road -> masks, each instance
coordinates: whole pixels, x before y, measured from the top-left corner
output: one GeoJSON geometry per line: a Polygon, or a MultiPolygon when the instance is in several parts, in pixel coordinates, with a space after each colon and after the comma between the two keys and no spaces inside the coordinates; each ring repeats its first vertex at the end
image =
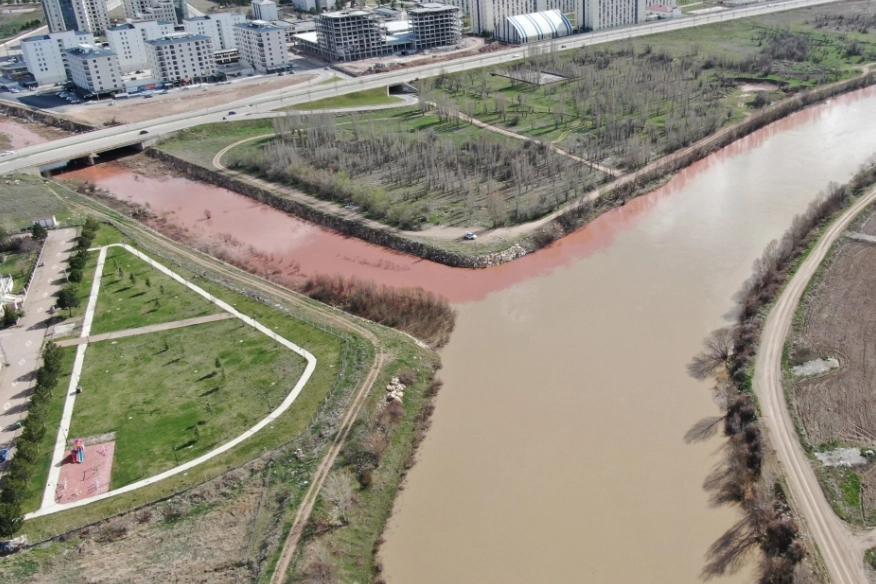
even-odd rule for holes
{"type": "Polygon", "coordinates": [[[42,344],[47,331],[48,309],[56,303],[54,295],[66,281],[64,272],[70,252],[75,246],[72,241],[76,234],[76,229],[50,230],[40,259],[46,264],[36,268],[33,283],[23,306],[25,315],[16,326],[0,331],[0,360],[3,364],[0,377],[0,445],[8,446],[16,434],[15,423],[24,418],[31,389],[35,382],[34,374],[39,367],[42,344]]]}
{"type": "Polygon", "coordinates": [[[496,65],[515,60],[514,55],[560,47],[575,48],[628,39],[664,32],[810,6],[832,3],[840,0],[791,0],[785,2],[728,10],[713,14],[682,18],[574,36],[495,52],[341,81],[332,84],[300,86],[272,91],[255,98],[236,101],[224,105],[132,124],[103,129],[21,149],[13,155],[0,160],[0,175],[11,173],[63,159],[77,158],[126,144],[141,138],[140,132],[146,130],[154,137],[207,123],[222,121],[229,111],[244,109],[240,114],[264,112],[299,103],[431,77],[443,72],[452,73],[496,65]]]}
{"type": "Polygon", "coordinates": [[[753,385],[762,411],[761,419],[768,431],[770,440],[785,471],[789,488],[797,510],[820,553],[833,584],[868,584],[863,562],[863,551],[874,544],[876,530],[858,535],[853,533],[850,527],[836,516],[826,498],[799,440],[785,400],[781,362],[784,344],[802,295],[834,241],[842,234],[851,222],[867,205],[876,200],[876,188],[861,198],[826,230],[799,268],[769,313],[762,333],[756,358],[753,385]]]}

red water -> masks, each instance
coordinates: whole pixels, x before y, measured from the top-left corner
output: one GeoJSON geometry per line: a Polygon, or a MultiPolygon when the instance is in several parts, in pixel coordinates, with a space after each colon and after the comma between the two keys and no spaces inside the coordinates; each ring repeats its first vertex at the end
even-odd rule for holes
{"type": "Polygon", "coordinates": [[[48,140],[23,124],[6,117],[0,117],[0,134],[4,134],[10,138],[12,149],[17,149],[46,142],[48,140]]]}
{"type": "Polygon", "coordinates": [[[482,270],[455,269],[389,250],[319,227],[227,190],[181,178],[157,179],[135,174],[122,166],[111,163],[70,172],[64,177],[87,179],[125,199],[150,206],[153,211],[166,216],[169,221],[189,230],[190,234],[203,241],[233,241],[239,249],[253,248],[273,259],[272,264],[290,274],[299,269],[298,276],[320,273],[339,273],[356,276],[394,286],[421,286],[445,296],[455,303],[479,300],[488,294],[591,254],[610,245],[618,233],[627,230],[665,198],[683,189],[690,179],[705,172],[714,165],[756,147],[772,136],[815,119],[837,104],[854,102],[876,93],[876,88],[871,88],[804,110],[753,134],[680,172],[664,186],[600,217],[585,228],[534,254],[500,266],[482,270]]]}

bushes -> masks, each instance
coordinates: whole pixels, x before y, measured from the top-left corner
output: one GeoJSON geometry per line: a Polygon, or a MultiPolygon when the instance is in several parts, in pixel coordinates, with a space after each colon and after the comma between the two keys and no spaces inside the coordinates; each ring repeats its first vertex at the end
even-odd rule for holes
{"type": "Polygon", "coordinates": [[[381,324],[402,330],[435,346],[441,346],[446,343],[455,325],[455,312],[444,298],[421,288],[394,288],[358,279],[341,276],[314,275],[307,279],[303,291],[312,298],[381,324]]]}
{"type": "Polygon", "coordinates": [[[49,402],[60,377],[62,361],[61,349],[52,342],[45,347],[43,354],[43,364],[37,375],[37,380],[31,400],[23,432],[15,444],[16,450],[0,496],[0,537],[10,537],[20,529],[22,519],[21,502],[29,495],[29,482],[33,474],[34,466],[40,455],[40,444],[49,430],[46,426],[49,402]]]}

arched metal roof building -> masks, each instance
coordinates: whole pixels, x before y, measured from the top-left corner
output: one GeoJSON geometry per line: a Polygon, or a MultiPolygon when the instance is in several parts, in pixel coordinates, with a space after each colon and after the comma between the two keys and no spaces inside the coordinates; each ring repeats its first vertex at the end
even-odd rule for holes
{"type": "Polygon", "coordinates": [[[511,44],[520,44],[562,37],[572,34],[573,28],[567,17],[560,10],[550,10],[546,11],[506,17],[496,30],[496,36],[499,40],[511,44]]]}

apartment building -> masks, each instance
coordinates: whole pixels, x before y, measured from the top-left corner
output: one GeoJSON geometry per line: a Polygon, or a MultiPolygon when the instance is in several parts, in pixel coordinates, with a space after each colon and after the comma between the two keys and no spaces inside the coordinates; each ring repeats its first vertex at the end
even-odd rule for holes
{"type": "Polygon", "coordinates": [[[123,4],[126,18],[129,21],[158,20],[169,22],[175,25],[179,23],[177,12],[177,8],[174,0],[123,0],[123,4]]]}
{"type": "Polygon", "coordinates": [[[116,54],[112,51],[99,48],[93,45],[81,45],[77,47],[65,50],[66,57],[70,73],[70,79],[76,87],[78,93],[85,97],[116,92],[124,89],[121,72],[116,54]]]}
{"type": "Polygon", "coordinates": [[[24,63],[39,85],[48,85],[65,82],[68,78],[68,74],[65,50],[76,47],[82,44],[93,45],[95,41],[93,36],[90,32],[72,30],[34,36],[26,38],[21,41],[21,47],[24,63]]]}
{"type": "Polygon", "coordinates": [[[171,22],[163,21],[145,21],[123,24],[107,29],[105,34],[111,50],[117,54],[121,70],[126,73],[149,68],[146,41],[166,36],[174,33],[174,26],[171,22]]]}
{"type": "Polygon", "coordinates": [[[205,35],[196,35],[188,33],[175,33],[159,38],[146,41],[149,64],[153,77],[163,82],[175,84],[181,82],[199,81],[216,73],[216,66],[213,57],[212,39],[205,35]]]}
{"type": "Polygon", "coordinates": [[[645,22],[647,14],[645,0],[581,0],[582,13],[579,17],[579,25],[585,29],[593,31],[630,25],[645,22]]]}
{"type": "Polygon", "coordinates": [[[50,32],[58,32],[79,30],[92,33],[98,37],[109,27],[110,23],[107,7],[106,0],[41,0],[50,32]]]}
{"type": "Polygon", "coordinates": [[[279,14],[277,4],[271,0],[254,0],[251,2],[251,6],[253,13],[253,19],[270,22],[279,20],[279,14]]]}
{"type": "Polygon", "coordinates": [[[461,40],[461,31],[460,8],[456,6],[433,2],[420,4],[417,8],[407,10],[411,31],[413,35],[415,50],[419,50],[432,47],[457,45],[461,40]]]}
{"type": "MultiPolygon", "coordinates": [[[[534,13],[545,12],[551,10],[558,10],[565,15],[573,17],[580,24],[583,13],[583,0],[470,0],[470,11],[472,33],[492,33],[502,24],[507,17],[534,13]]],[[[595,2],[600,2],[605,0],[591,0],[595,2]]]]}
{"type": "Polygon", "coordinates": [[[211,38],[214,51],[223,51],[238,48],[234,26],[245,21],[244,15],[234,12],[227,12],[207,15],[186,19],[183,24],[187,33],[207,36],[211,38]]]}
{"type": "Polygon", "coordinates": [[[263,73],[281,70],[288,68],[290,61],[286,41],[286,33],[283,28],[264,21],[253,20],[235,24],[234,29],[240,60],[250,65],[257,71],[263,73]]]}

